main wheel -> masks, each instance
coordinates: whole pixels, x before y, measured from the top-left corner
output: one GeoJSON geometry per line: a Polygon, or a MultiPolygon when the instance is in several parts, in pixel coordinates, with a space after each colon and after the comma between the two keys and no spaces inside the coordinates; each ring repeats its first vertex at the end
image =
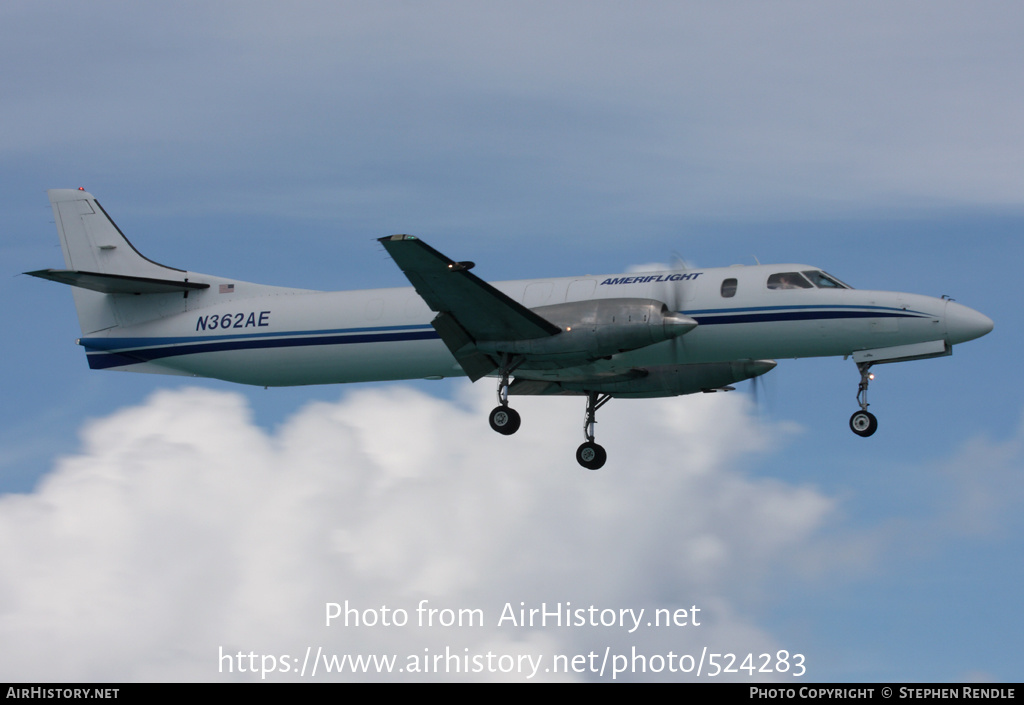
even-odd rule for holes
{"type": "Polygon", "coordinates": [[[583,467],[590,470],[596,470],[602,467],[605,463],[607,459],[607,453],[603,447],[593,442],[588,441],[580,445],[576,453],[576,458],[579,464],[583,467]]]}
{"type": "Polygon", "coordinates": [[[489,417],[489,422],[492,429],[504,435],[512,435],[518,430],[521,424],[521,418],[518,412],[511,408],[503,405],[492,410],[489,417]]]}
{"type": "Polygon", "coordinates": [[[862,437],[867,437],[873,435],[877,429],[878,425],[876,417],[869,412],[862,410],[853,414],[850,420],[850,428],[856,434],[862,437]]]}

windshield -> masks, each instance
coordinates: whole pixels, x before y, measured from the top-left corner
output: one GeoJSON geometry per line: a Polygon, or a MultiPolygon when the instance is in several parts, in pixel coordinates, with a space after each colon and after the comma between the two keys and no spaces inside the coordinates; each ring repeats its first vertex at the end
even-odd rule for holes
{"type": "Polygon", "coordinates": [[[767,281],[767,287],[774,290],[783,289],[800,289],[813,288],[811,283],[798,272],[785,272],[771,275],[767,281]]]}
{"type": "Polygon", "coordinates": [[[851,288],[835,278],[819,270],[810,270],[802,272],[784,272],[772,274],[767,281],[767,288],[772,290],[793,289],[828,288],[837,289],[847,289],[851,288]]]}
{"type": "Polygon", "coordinates": [[[820,270],[806,271],[802,273],[814,284],[820,288],[834,288],[847,289],[852,288],[837,279],[820,270]]]}

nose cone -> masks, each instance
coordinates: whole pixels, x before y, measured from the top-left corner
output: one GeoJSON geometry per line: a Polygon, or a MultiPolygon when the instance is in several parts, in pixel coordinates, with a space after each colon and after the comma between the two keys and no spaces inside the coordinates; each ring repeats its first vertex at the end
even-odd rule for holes
{"type": "Polygon", "coordinates": [[[951,301],[946,302],[945,321],[948,343],[956,344],[972,340],[983,336],[992,331],[994,327],[993,321],[985,315],[974,310],[951,301]]]}

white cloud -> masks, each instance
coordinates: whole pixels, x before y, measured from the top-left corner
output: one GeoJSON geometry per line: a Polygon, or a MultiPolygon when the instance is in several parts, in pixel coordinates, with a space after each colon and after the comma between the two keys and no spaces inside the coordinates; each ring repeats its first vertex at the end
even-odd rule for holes
{"type": "MultiPolygon", "coordinates": [[[[34,494],[0,497],[0,678],[24,680],[245,679],[251,674],[222,674],[219,653],[304,656],[307,647],[337,654],[396,653],[403,657],[444,652],[545,655],[586,653],[610,647],[613,653],[682,654],[708,648],[746,653],[784,649],[744,614],[744,605],[769,593],[771,582],[796,565],[789,557],[814,547],[816,532],[834,506],[816,491],[750,477],[741,470],[747,456],[771,449],[767,433],[748,416],[741,396],[614,402],[601,411],[599,435],[612,457],[601,472],[582,471],[572,460],[583,412],[580,399],[515,400],[525,419],[522,431],[509,439],[489,432],[484,419],[493,391],[477,384],[450,402],[398,386],[355,391],[335,403],[311,403],[271,434],[253,424],[243,396],[195,389],[158,392],[144,403],[86,425],[80,454],[62,460],[34,494]],[[627,630],[606,627],[526,629],[495,625],[505,603],[535,607],[558,603],[605,609],[701,608],[701,626],[627,630]],[[413,618],[420,599],[437,608],[483,610],[484,627],[324,627],[325,603],[347,601],[360,609],[405,608],[413,618]]],[[[484,674],[473,677],[519,679],[518,674],[484,674]]]]}
{"type": "Polygon", "coordinates": [[[937,520],[951,533],[961,535],[988,536],[1001,533],[1018,524],[1019,509],[1024,501],[1024,483],[1021,479],[1021,471],[1024,466],[1024,422],[1020,422],[1014,435],[1006,440],[1000,441],[987,437],[971,438],[958,453],[940,466],[939,477],[947,483],[949,489],[943,501],[944,507],[937,520]]]}

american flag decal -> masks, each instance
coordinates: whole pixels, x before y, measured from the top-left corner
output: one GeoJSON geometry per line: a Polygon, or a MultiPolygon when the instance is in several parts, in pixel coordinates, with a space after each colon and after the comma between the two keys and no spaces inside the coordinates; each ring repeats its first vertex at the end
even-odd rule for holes
{"type": "Polygon", "coordinates": [[[219,294],[233,293],[234,289],[234,284],[219,284],[219,294]]]}

